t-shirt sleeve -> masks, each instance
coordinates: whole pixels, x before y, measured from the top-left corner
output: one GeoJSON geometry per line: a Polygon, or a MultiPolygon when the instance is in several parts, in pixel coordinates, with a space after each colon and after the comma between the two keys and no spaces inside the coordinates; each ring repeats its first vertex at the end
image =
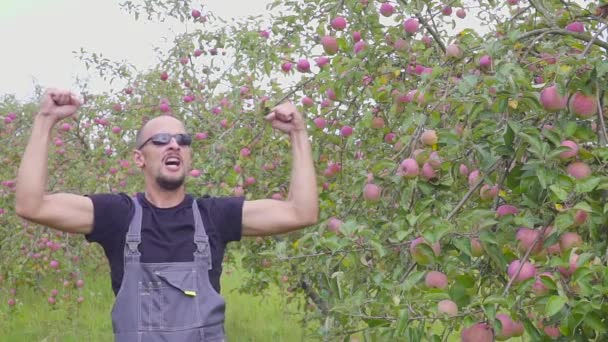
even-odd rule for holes
{"type": "Polygon", "coordinates": [[[219,198],[211,198],[209,211],[212,216],[212,219],[221,238],[226,243],[233,241],[240,241],[242,236],[242,213],[245,197],[217,197],[219,198]]]}
{"type": "Polygon", "coordinates": [[[123,233],[124,229],[130,220],[132,213],[132,203],[128,195],[122,194],[91,194],[87,195],[93,201],[94,215],[93,229],[91,233],[85,235],[86,240],[90,242],[97,242],[103,245],[117,236],[117,233],[123,233]]]}

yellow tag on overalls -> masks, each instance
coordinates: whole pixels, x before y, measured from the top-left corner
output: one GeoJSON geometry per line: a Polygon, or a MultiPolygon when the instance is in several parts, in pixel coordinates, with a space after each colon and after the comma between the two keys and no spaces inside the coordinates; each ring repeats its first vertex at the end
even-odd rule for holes
{"type": "Polygon", "coordinates": [[[194,296],[192,297],[196,296],[196,292],[194,291],[189,291],[188,290],[184,291],[185,294],[189,296],[194,296]]]}

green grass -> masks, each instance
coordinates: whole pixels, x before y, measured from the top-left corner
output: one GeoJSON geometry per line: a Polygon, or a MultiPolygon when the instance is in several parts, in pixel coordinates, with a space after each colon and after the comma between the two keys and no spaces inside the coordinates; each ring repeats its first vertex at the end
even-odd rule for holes
{"type": "MultiPolygon", "coordinates": [[[[83,289],[85,301],[79,305],[66,303],[61,297],[62,286],[55,286],[60,292],[55,308],[47,303],[47,296],[28,288],[18,289],[18,304],[10,310],[7,305],[8,289],[4,288],[0,292],[0,341],[54,342],[89,341],[113,341],[110,313],[114,299],[106,266],[96,271],[90,270],[84,276],[86,283],[83,289]]],[[[306,337],[306,331],[301,322],[304,316],[296,302],[288,304],[275,286],[258,297],[232,291],[238,287],[244,276],[238,265],[225,265],[225,270],[222,280],[222,291],[227,303],[226,326],[227,337],[232,341],[312,341],[306,337]]]]}

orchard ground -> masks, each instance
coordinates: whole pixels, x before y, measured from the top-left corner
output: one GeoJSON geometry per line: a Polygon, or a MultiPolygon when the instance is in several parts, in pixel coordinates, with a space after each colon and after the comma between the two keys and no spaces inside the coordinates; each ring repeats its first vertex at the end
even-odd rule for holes
{"type": "MultiPolygon", "coordinates": [[[[99,267],[94,267],[95,262],[90,259],[89,267],[83,276],[86,281],[83,292],[85,300],[77,305],[69,305],[62,299],[62,292],[58,294],[56,304],[50,305],[40,291],[28,288],[18,290],[18,304],[13,308],[3,305],[0,309],[0,341],[59,341],[63,342],[74,341],[109,341],[113,339],[110,314],[114,300],[109,281],[109,270],[106,263],[100,263],[99,267]]],[[[300,298],[289,302],[282,294],[282,290],[274,285],[258,296],[239,293],[238,288],[244,277],[239,261],[235,260],[225,266],[222,278],[222,291],[227,303],[226,330],[230,339],[236,341],[311,341],[306,332],[319,326],[313,322],[305,323],[306,313],[304,300],[300,298]]],[[[0,298],[3,303],[8,301],[8,290],[0,292],[0,298]]],[[[48,279],[42,279],[40,288],[52,287],[48,279]]]]}

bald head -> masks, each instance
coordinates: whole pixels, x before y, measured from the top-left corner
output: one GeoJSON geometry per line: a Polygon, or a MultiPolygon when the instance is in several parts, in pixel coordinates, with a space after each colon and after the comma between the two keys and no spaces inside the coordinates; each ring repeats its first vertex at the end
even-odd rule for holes
{"type": "Polygon", "coordinates": [[[155,134],[165,132],[169,132],[166,130],[174,130],[178,129],[185,134],[186,131],[185,126],[182,121],[171,115],[164,114],[149,120],[142,124],[137,134],[136,139],[136,147],[139,147],[144,141],[150,137],[155,134]]]}

